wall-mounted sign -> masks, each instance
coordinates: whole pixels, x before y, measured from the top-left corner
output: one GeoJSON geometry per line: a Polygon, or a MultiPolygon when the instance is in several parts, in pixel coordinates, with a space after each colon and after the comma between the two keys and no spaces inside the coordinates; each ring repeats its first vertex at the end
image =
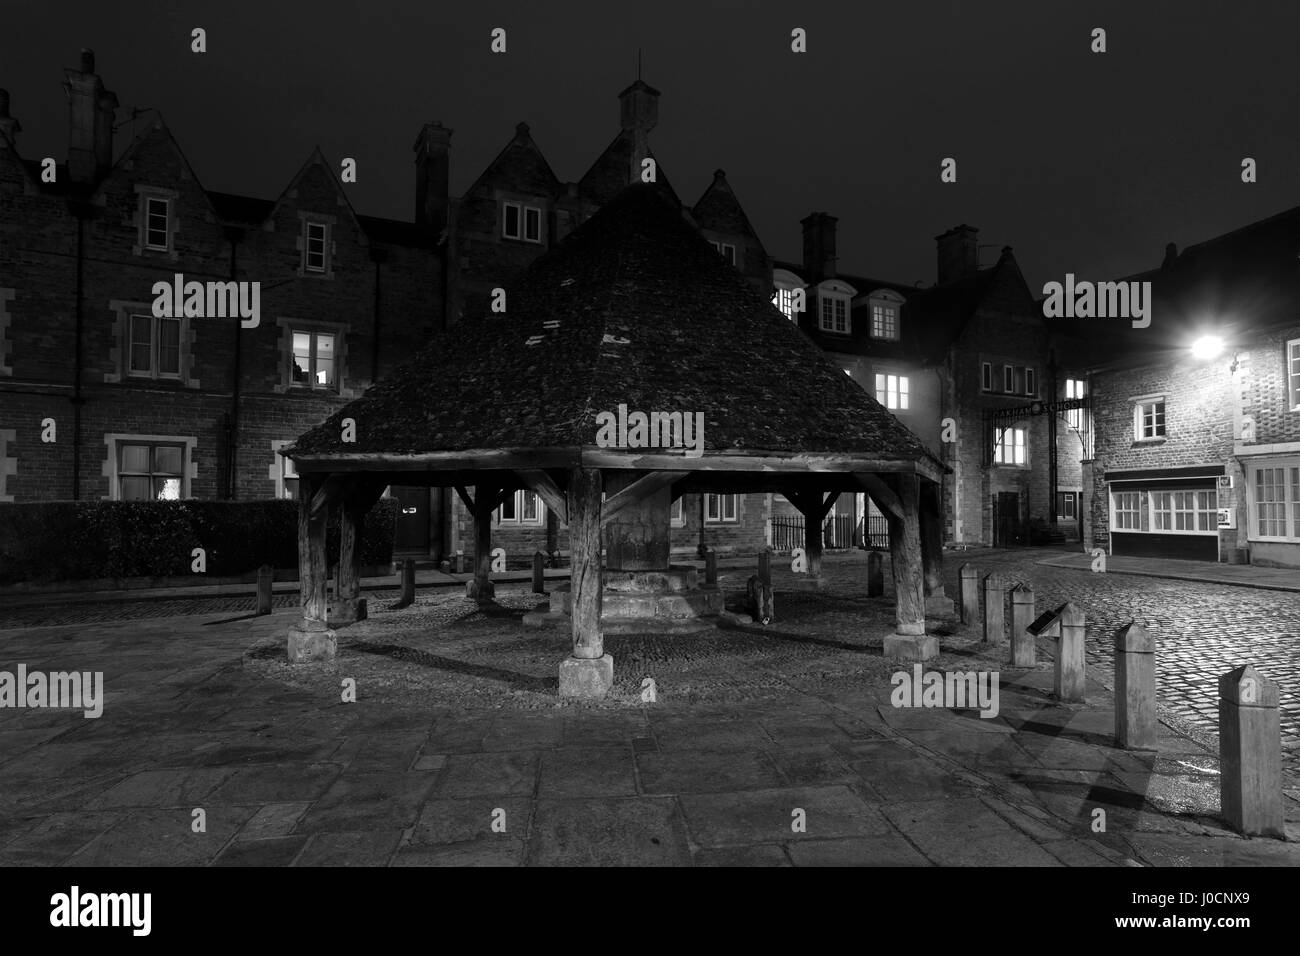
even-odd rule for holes
{"type": "Polygon", "coordinates": [[[1218,476],[1218,486],[1221,488],[1233,488],[1233,478],[1229,475],[1218,476]]]}
{"type": "Polygon", "coordinates": [[[1218,511],[1218,528],[1229,530],[1236,529],[1236,523],[1235,508],[1220,508],[1218,511]]]}

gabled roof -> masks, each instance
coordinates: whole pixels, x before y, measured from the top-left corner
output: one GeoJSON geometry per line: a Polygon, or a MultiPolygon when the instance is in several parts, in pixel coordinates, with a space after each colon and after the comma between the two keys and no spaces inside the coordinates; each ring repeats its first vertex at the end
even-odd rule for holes
{"type": "Polygon", "coordinates": [[[545,196],[554,196],[561,190],[561,184],[544,155],[531,136],[529,125],[522,122],[517,124],[515,134],[479,175],[464,195],[468,198],[486,182],[503,181],[516,185],[522,191],[545,196]]]}
{"type": "Polygon", "coordinates": [[[338,198],[353,220],[360,227],[356,214],[338,177],[318,146],[315,146],[307,159],[291,179],[274,203],[266,218],[274,217],[282,205],[289,201],[290,195],[313,167],[321,167],[331,183],[338,198]]]}
{"type": "Polygon", "coordinates": [[[714,172],[712,181],[691,211],[699,227],[727,233],[746,235],[758,242],[758,237],[727,179],[724,171],[720,169],[714,172]]]}
{"type": "Polygon", "coordinates": [[[97,185],[96,190],[101,189],[105,181],[134,160],[156,135],[160,133],[165,144],[172,149],[184,165],[195,188],[211,206],[211,201],[183,150],[165,121],[160,111],[154,110],[154,116],[132,140],[113,166],[97,185]]]}
{"type": "Polygon", "coordinates": [[[913,433],[855,383],[722,259],[653,185],[629,186],[550,252],[536,260],[518,285],[507,290],[507,313],[437,334],[421,355],[297,440],[289,454],[298,460],[409,456],[472,450],[590,448],[595,444],[597,414],[626,405],[629,410],[703,413],[705,455],[840,455],[903,463],[933,477],[944,468],[913,433]],[[355,443],[341,442],[343,418],[355,418],[355,443]]]}
{"type": "MultiPolygon", "coordinates": [[[[622,192],[629,184],[634,146],[633,132],[626,130],[621,130],[578,182],[579,195],[599,205],[603,205],[622,192]]],[[[651,148],[647,144],[647,157],[655,159],[656,186],[667,193],[678,206],[682,205],[678,195],[671,185],[662,166],[651,148]]]]}

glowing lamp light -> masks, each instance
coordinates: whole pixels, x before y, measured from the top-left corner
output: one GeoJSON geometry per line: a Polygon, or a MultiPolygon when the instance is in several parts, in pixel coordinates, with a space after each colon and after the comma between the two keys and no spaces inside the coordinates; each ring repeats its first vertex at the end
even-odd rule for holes
{"type": "Polygon", "coordinates": [[[1199,337],[1192,345],[1192,356],[1199,360],[1208,360],[1216,358],[1223,352],[1224,344],[1220,337],[1211,335],[1199,337]]]}

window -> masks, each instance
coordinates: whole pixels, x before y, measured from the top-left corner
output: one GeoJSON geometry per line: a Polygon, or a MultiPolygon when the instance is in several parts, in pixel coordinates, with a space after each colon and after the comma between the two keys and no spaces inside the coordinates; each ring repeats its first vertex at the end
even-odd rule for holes
{"type": "Polygon", "coordinates": [[[146,249],[157,251],[170,251],[169,207],[170,203],[168,199],[154,196],[143,196],[144,208],[143,224],[144,230],[144,245],[146,249]]]}
{"type": "Polygon", "coordinates": [[[1057,505],[1057,515],[1059,519],[1074,520],[1078,517],[1078,508],[1079,492],[1066,491],[1058,492],[1057,505]]]}
{"type": "Polygon", "coordinates": [[[714,494],[706,494],[706,522],[737,522],[737,496],[733,494],[722,495],[714,494]]]}
{"type": "Polygon", "coordinates": [[[293,352],[293,364],[292,381],[294,385],[316,389],[333,389],[336,385],[335,362],[335,337],[334,333],[299,331],[292,332],[293,352]]]}
{"type": "Polygon", "coordinates": [[[524,240],[536,243],[541,243],[541,209],[529,206],[524,208],[524,240]]]}
{"type": "Polygon", "coordinates": [[[528,206],[516,201],[503,201],[502,235],[507,238],[536,243],[542,243],[542,209],[536,206],[528,206]]]}
{"type": "Polygon", "coordinates": [[[848,303],[845,298],[837,296],[831,296],[824,293],[820,296],[820,330],[844,334],[849,334],[848,309],[848,303]]]}
{"type": "Polygon", "coordinates": [[[184,496],[184,446],[179,444],[123,441],[118,444],[117,499],[127,501],[160,500],[178,500],[184,496]]]}
{"type": "Polygon", "coordinates": [[[1300,339],[1287,341],[1287,364],[1289,404],[1292,411],[1300,411],[1300,339]]]}
{"type": "Polygon", "coordinates": [[[1014,368],[1010,365],[1004,365],[1003,370],[1003,391],[1006,393],[1012,393],[1014,390],[1014,368]]]}
{"type": "Polygon", "coordinates": [[[981,365],[981,386],[983,391],[992,391],[993,387],[993,383],[992,368],[991,364],[984,361],[981,365]]]}
{"type": "Polygon", "coordinates": [[[1036,374],[1035,369],[1027,367],[1024,370],[1024,393],[1028,396],[1036,396],[1037,392],[1036,381],[1036,374]]]}
{"type": "Polygon", "coordinates": [[[680,497],[673,501],[670,510],[670,521],[672,526],[677,527],[684,526],[684,518],[683,499],[680,497]]]}
{"type": "Polygon", "coordinates": [[[777,288],[774,293],[772,301],[775,306],[790,320],[795,321],[795,317],[793,305],[793,289],[777,288]]]}
{"type": "MultiPolygon", "coordinates": [[[[1067,379],[1065,385],[1065,399],[1080,399],[1084,397],[1084,380],[1067,379]]],[[[1067,409],[1066,416],[1067,423],[1077,431],[1083,428],[1083,408],[1067,409]]]]}
{"type": "Polygon", "coordinates": [[[1026,430],[1021,428],[1002,428],[997,431],[997,441],[994,452],[994,463],[1008,465],[1025,465],[1027,460],[1026,455],[1026,430]]]}
{"type": "Polygon", "coordinates": [[[1300,463],[1287,462],[1280,465],[1255,466],[1253,470],[1254,510],[1252,529],[1255,537],[1285,540],[1300,540],[1300,463]]]}
{"type": "Polygon", "coordinates": [[[717,241],[710,240],[711,245],[732,265],[736,265],[736,250],[734,245],[717,241]]]}
{"type": "Polygon", "coordinates": [[[1161,490],[1150,492],[1151,516],[1150,529],[1155,532],[1192,533],[1217,531],[1216,493],[1212,490],[1172,491],[1161,490]]]}
{"type": "Polygon", "coordinates": [[[1165,403],[1163,398],[1138,402],[1135,406],[1135,440],[1148,440],[1166,437],[1166,426],[1165,403]]]}
{"type": "Polygon", "coordinates": [[[899,339],[898,312],[896,305],[874,302],[871,306],[871,337],[889,340],[895,340],[899,339]]]}
{"type": "Polygon", "coordinates": [[[130,337],[128,366],[130,375],[134,377],[163,378],[180,378],[181,372],[180,352],[181,334],[181,320],[155,317],[149,314],[132,314],[129,318],[130,337]]]}
{"type": "Polygon", "coordinates": [[[506,201],[503,206],[503,214],[502,235],[507,238],[518,239],[522,238],[521,229],[521,207],[519,203],[506,201]]]}
{"type": "Polygon", "coordinates": [[[1113,511],[1112,526],[1113,530],[1128,530],[1137,531],[1141,530],[1141,492],[1112,492],[1113,511]]]}
{"type": "Polygon", "coordinates": [[[304,252],[303,267],[306,272],[323,273],[327,272],[329,226],[325,223],[309,221],[304,221],[304,252]]]}
{"type": "Polygon", "coordinates": [[[879,374],[875,375],[876,400],[890,409],[905,410],[909,408],[908,399],[909,386],[908,377],[889,374],[879,374]]]}
{"type": "Polygon", "coordinates": [[[510,497],[504,500],[497,510],[497,522],[503,524],[541,525],[544,519],[543,505],[535,492],[528,490],[518,490],[510,497]]]}

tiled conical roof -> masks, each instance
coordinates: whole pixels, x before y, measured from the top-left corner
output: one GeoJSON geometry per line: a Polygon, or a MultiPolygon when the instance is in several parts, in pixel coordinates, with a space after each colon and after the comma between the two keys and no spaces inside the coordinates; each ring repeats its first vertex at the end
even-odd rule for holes
{"type": "Polygon", "coordinates": [[[507,290],[507,312],[471,318],[436,336],[420,356],[300,438],[289,454],[301,461],[346,459],[354,455],[408,456],[450,452],[595,447],[597,413],[618,410],[703,412],[705,456],[820,453],[915,463],[932,477],[944,469],[915,436],[746,282],[652,186],[630,186],[549,253],[536,261],[517,285],[507,290]],[[342,419],[356,419],[355,443],[341,442],[342,419]]]}

